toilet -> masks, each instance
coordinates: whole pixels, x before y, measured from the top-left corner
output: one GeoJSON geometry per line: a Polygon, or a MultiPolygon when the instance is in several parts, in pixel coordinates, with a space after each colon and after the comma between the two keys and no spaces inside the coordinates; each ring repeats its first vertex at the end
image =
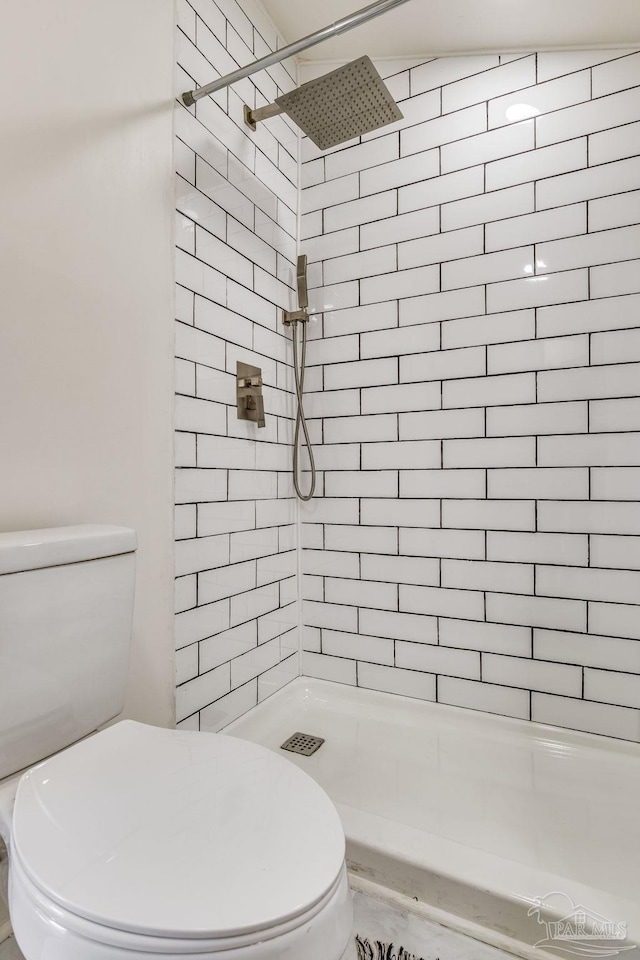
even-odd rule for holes
{"type": "Polygon", "coordinates": [[[345,865],[345,840],[340,821],[331,800],[313,780],[284,757],[251,743],[220,734],[164,729],[126,720],[95,732],[122,711],[128,665],[135,576],[136,534],[127,528],[87,525],[0,535],[0,832],[8,852],[8,904],[16,941],[28,960],[340,960],[349,940],[353,913],[345,865]]]}

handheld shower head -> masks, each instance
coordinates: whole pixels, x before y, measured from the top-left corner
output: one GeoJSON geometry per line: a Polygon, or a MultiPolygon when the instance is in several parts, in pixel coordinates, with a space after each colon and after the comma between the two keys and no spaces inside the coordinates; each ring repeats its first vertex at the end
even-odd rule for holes
{"type": "Polygon", "coordinates": [[[293,482],[297,496],[304,501],[310,500],[314,494],[316,482],[316,469],[312,445],[303,408],[303,397],[306,360],[308,313],[307,255],[302,254],[298,256],[296,273],[298,300],[298,310],[290,312],[284,310],[283,323],[291,329],[295,389],[297,401],[293,446],[293,482]],[[308,492],[303,493],[299,476],[300,438],[301,430],[308,453],[311,478],[308,492]],[[299,352],[298,331],[299,323],[302,328],[300,347],[299,352]]]}
{"type": "Polygon", "coordinates": [[[297,260],[297,280],[298,302],[298,308],[301,310],[308,308],[307,262],[307,255],[300,255],[297,260]]]}

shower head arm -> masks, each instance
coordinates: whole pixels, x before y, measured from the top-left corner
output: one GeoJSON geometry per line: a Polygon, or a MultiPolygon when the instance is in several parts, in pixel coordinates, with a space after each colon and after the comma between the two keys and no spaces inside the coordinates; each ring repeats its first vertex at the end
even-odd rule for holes
{"type": "Polygon", "coordinates": [[[182,100],[186,106],[191,106],[198,100],[250,75],[298,54],[315,45],[339,35],[363,24],[409,1],[407,0],[375,0],[377,1],[336,22],[323,28],[244,67],[197,89],[183,93],[182,100]]]}
{"type": "Polygon", "coordinates": [[[253,110],[246,105],[244,107],[244,122],[251,130],[255,132],[258,121],[259,122],[281,114],[285,111],[278,103],[272,103],[253,110]]]}

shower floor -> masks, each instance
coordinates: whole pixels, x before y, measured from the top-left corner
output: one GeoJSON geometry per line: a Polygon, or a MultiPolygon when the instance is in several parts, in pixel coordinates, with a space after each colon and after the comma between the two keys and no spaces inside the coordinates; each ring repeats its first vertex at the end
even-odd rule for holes
{"type": "Polygon", "coordinates": [[[345,829],[352,885],[368,894],[387,895],[391,902],[523,957],[559,956],[611,956],[640,941],[640,747],[620,741],[301,677],[225,729],[225,733],[252,740],[275,750],[296,731],[323,737],[326,743],[311,757],[282,753],[309,773],[335,801],[345,829]],[[572,942],[556,940],[558,930],[549,931],[541,921],[569,917],[566,939],[579,937],[571,923],[585,921],[599,923],[605,935],[585,953],[572,942]],[[527,914],[542,899],[539,913],[527,914]],[[614,932],[607,923],[625,924],[614,932]],[[552,939],[538,948],[548,932],[552,939]]]}

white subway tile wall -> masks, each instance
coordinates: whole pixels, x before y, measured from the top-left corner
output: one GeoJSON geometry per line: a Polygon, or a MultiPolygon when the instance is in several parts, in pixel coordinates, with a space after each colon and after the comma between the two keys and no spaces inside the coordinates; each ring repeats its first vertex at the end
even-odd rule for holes
{"type": "MultiPolygon", "coordinates": [[[[304,251],[313,262],[315,322],[309,354],[313,372],[312,429],[318,443],[319,493],[327,498],[303,507],[305,594],[304,673],[345,683],[640,741],[640,93],[640,54],[622,51],[430,60],[389,80],[404,92],[402,124],[334,150],[323,160],[303,143],[304,251]]],[[[181,595],[186,604],[193,595],[190,562],[181,595]]],[[[186,493],[201,484],[195,468],[180,487],[186,493]]],[[[216,277],[200,272],[200,288],[215,289],[216,277]]],[[[181,368],[180,377],[193,395],[191,371],[181,368]]],[[[187,537],[194,520],[185,512],[180,523],[187,537]]],[[[186,673],[196,667],[186,656],[180,666],[186,673]]],[[[210,556],[223,556],[215,536],[210,556]]]]}
{"type": "MultiPolygon", "coordinates": [[[[296,247],[298,131],[288,121],[278,117],[252,135],[243,124],[243,102],[259,107],[295,85],[287,64],[273,67],[187,109],[179,100],[176,108],[177,280],[176,305],[176,578],[177,721],[190,729],[217,730],[298,675],[298,620],[295,510],[290,475],[293,406],[290,353],[280,320],[281,308],[291,309],[296,247]],[[237,360],[263,368],[266,428],[236,418],[235,377],[237,360]]],[[[205,83],[275,49],[280,41],[270,23],[252,3],[177,0],[177,94],[205,83]]]]}

